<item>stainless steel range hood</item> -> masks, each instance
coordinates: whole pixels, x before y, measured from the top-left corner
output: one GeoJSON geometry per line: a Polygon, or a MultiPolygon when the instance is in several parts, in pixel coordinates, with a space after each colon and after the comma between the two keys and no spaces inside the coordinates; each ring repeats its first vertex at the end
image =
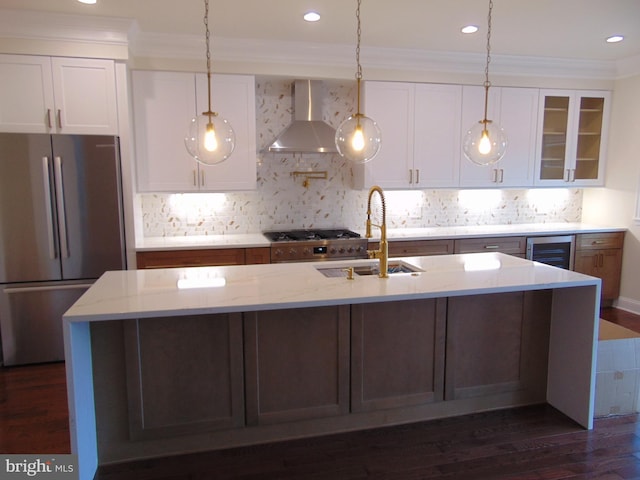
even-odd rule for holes
{"type": "Polygon", "coordinates": [[[293,87],[294,105],[294,118],[292,122],[276,139],[267,149],[270,152],[311,153],[338,153],[335,144],[335,129],[322,120],[323,83],[318,80],[296,80],[293,87]]]}

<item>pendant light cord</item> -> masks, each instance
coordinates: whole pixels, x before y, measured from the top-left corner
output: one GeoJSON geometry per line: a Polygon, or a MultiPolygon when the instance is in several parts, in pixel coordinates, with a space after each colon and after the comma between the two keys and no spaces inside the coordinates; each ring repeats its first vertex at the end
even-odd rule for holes
{"type": "Polygon", "coordinates": [[[204,0],[205,6],[205,14],[203,22],[204,22],[206,32],[205,36],[206,42],[206,56],[207,74],[208,96],[208,111],[203,113],[206,114],[210,117],[217,114],[211,111],[211,62],[210,41],[209,18],[209,0],[204,0]]]}
{"type": "Polygon", "coordinates": [[[360,54],[361,32],[360,8],[361,4],[361,0],[357,0],[356,18],[357,20],[357,35],[356,56],[357,72],[356,70],[357,90],[357,114],[358,118],[361,115],[360,110],[360,105],[361,101],[360,96],[360,84],[362,77],[362,68],[360,62],[360,54]]]}
{"type": "Polygon", "coordinates": [[[490,41],[491,37],[492,17],[493,0],[489,0],[489,8],[487,24],[488,25],[487,32],[487,39],[486,48],[487,54],[486,58],[485,75],[485,83],[484,81],[485,94],[484,117],[483,121],[486,130],[486,124],[490,122],[487,118],[488,102],[488,96],[489,88],[491,84],[489,80],[489,65],[491,61],[490,51],[491,49],[490,41]]]}

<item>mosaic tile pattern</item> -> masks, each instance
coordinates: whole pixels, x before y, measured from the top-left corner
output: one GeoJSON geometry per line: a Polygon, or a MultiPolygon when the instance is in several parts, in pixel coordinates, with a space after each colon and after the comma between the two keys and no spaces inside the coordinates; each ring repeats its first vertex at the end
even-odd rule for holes
{"type": "MultiPolygon", "coordinates": [[[[351,190],[351,168],[348,162],[337,154],[288,154],[258,153],[257,190],[252,192],[164,194],[139,194],[137,200],[144,237],[247,233],[276,229],[345,227],[363,230],[366,217],[367,191],[351,190]],[[308,187],[303,186],[303,178],[293,178],[291,171],[327,171],[327,179],[310,179],[308,187]]],[[[537,189],[533,190],[468,190],[385,191],[388,228],[418,228],[422,227],[534,223],[580,222],[582,214],[582,189],[537,189]]],[[[260,153],[292,120],[291,82],[269,80],[256,83],[257,146],[260,153]]],[[[324,120],[335,128],[354,111],[355,82],[326,82],[324,120]]],[[[378,214],[380,207],[376,197],[373,203],[378,214]]]]}

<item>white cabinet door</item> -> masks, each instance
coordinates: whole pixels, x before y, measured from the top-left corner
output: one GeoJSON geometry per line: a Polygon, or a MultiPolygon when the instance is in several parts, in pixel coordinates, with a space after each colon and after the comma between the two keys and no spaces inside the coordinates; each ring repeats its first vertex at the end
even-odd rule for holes
{"type": "MultiPolygon", "coordinates": [[[[473,164],[461,152],[460,185],[466,187],[489,187],[493,188],[516,187],[531,187],[534,183],[534,168],[538,103],[539,89],[528,88],[491,87],[489,90],[488,119],[498,123],[505,131],[508,143],[504,157],[494,165],[480,166],[473,164]]],[[[466,85],[463,89],[463,119],[461,141],[469,128],[476,122],[482,120],[484,112],[484,87],[466,85]]]]}
{"type": "Polygon", "coordinates": [[[189,126],[189,121],[196,115],[195,94],[195,82],[194,75],[189,73],[140,71],[132,71],[133,120],[135,144],[138,192],[178,192],[199,191],[198,163],[188,154],[184,142],[184,138],[189,126]]]}
{"type": "Polygon", "coordinates": [[[381,148],[377,155],[370,161],[363,165],[354,165],[354,188],[366,189],[376,184],[386,189],[411,188],[411,178],[413,167],[413,143],[414,85],[400,82],[381,82],[373,81],[364,83],[363,92],[364,96],[363,109],[365,115],[376,121],[381,131],[381,148]]]}
{"type": "Polygon", "coordinates": [[[110,60],[100,60],[77,58],[49,57],[10,55],[0,55],[0,131],[30,133],[56,133],[118,135],[118,129],[115,74],[114,62],[110,60]]]}
{"type": "Polygon", "coordinates": [[[414,142],[414,157],[412,181],[412,187],[418,188],[441,187],[454,187],[458,185],[461,149],[460,144],[462,89],[461,85],[415,84],[414,142]]]}
{"type": "Polygon", "coordinates": [[[0,55],[0,131],[15,133],[47,133],[51,131],[49,124],[53,127],[54,104],[53,87],[51,75],[51,62],[49,57],[13,55],[0,55]]]}
{"type": "Polygon", "coordinates": [[[132,71],[134,121],[138,192],[173,192],[222,191],[255,189],[256,181],[255,112],[254,76],[214,75],[212,79],[212,109],[231,122],[236,135],[236,146],[231,156],[222,164],[211,166],[202,166],[187,153],[184,140],[190,121],[194,116],[207,110],[206,75],[176,72],[132,71]]]}
{"type": "MultiPolygon", "coordinates": [[[[257,166],[256,150],[255,85],[254,77],[243,75],[213,75],[212,80],[212,91],[211,109],[229,121],[235,133],[236,143],[234,150],[229,158],[220,164],[209,166],[200,165],[201,190],[225,191],[230,190],[251,190],[256,188],[257,166]]],[[[198,114],[208,110],[207,79],[206,74],[198,74],[196,78],[196,101],[198,114]]]]}
{"type": "Polygon", "coordinates": [[[604,184],[605,157],[608,132],[610,101],[610,92],[597,91],[544,90],[540,93],[535,178],[536,186],[566,186],[570,187],[593,186],[600,186],[604,184]]]}
{"type": "Polygon", "coordinates": [[[110,60],[52,57],[53,84],[55,103],[55,117],[56,133],[62,133],[108,135],[118,135],[118,129],[115,74],[114,62],[110,60]]]}
{"type": "Polygon", "coordinates": [[[539,90],[534,88],[519,88],[501,87],[500,92],[500,122],[506,132],[508,143],[505,155],[495,167],[496,171],[495,177],[499,187],[532,187],[534,183],[534,175],[536,136],[539,90]]]}

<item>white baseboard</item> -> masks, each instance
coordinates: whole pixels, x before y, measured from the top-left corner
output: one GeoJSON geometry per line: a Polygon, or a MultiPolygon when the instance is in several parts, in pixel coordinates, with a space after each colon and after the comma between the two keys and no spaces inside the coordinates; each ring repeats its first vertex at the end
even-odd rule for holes
{"type": "Polygon", "coordinates": [[[640,301],[628,298],[623,297],[619,297],[614,303],[614,307],[630,312],[635,314],[640,315],[640,301]]]}

